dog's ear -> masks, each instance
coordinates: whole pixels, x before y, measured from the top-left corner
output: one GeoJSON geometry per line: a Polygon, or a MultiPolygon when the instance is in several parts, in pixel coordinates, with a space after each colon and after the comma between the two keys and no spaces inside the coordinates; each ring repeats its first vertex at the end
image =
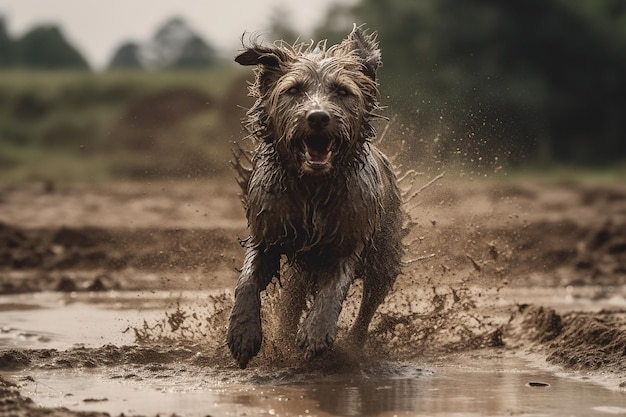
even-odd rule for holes
{"type": "Polygon", "coordinates": [[[360,58],[362,66],[362,72],[373,80],[376,80],[376,73],[378,69],[382,64],[381,54],[375,33],[369,34],[359,26],[355,24],[353,29],[346,39],[342,42],[341,47],[353,52],[360,58]]]}
{"type": "Polygon", "coordinates": [[[246,66],[256,66],[255,71],[256,77],[255,82],[251,87],[250,91],[252,96],[258,98],[265,96],[267,92],[272,90],[277,82],[283,74],[287,71],[288,65],[293,59],[286,49],[276,45],[266,46],[252,41],[251,45],[246,47],[240,54],[236,56],[235,61],[241,65],[246,66]]]}
{"type": "Polygon", "coordinates": [[[290,59],[287,53],[281,49],[274,47],[269,47],[258,45],[254,45],[247,48],[235,58],[235,61],[241,65],[245,66],[260,65],[267,69],[279,69],[290,59]]]}

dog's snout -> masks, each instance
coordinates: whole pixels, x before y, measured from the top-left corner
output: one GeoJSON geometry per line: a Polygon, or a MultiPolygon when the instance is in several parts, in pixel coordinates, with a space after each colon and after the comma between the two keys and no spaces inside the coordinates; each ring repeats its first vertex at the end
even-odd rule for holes
{"type": "Polygon", "coordinates": [[[306,114],[306,119],[310,127],[315,130],[321,130],[325,129],[328,125],[330,121],[330,115],[327,111],[319,109],[311,110],[306,114]]]}

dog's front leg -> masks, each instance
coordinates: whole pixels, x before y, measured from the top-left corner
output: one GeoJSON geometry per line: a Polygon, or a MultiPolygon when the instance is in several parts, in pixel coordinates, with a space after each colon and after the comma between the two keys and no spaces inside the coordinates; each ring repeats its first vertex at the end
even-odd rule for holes
{"type": "Polygon", "coordinates": [[[338,319],[349,288],[354,278],[354,261],[350,258],[340,259],[334,266],[319,272],[317,279],[319,288],[311,309],[297,334],[297,343],[304,351],[305,358],[309,359],[326,351],[332,346],[336,336],[338,319]]]}
{"type": "Polygon", "coordinates": [[[240,368],[244,369],[251,358],[257,355],[261,347],[262,337],[260,309],[261,308],[260,291],[265,289],[278,269],[279,257],[273,256],[257,248],[247,248],[242,270],[235,289],[235,302],[231,313],[227,339],[228,345],[240,368]]]}

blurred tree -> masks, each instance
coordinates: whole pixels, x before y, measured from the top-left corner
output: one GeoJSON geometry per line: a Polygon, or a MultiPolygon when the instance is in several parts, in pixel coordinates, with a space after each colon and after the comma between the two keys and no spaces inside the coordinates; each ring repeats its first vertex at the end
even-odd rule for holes
{"type": "Polygon", "coordinates": [[[187,23],[185,20],[179,17],[174,17],[167,21],[162,26],[158,28],[152,40],[147,44],[142,47],[142,58],[148,67],[160,69],[170,68],[209,67],[215,64],[217,60],[217,56],[214,49],[207,44],[187,23]]]}
{"type": "MultiPolygon", "coordinates": [[[[546,115],[546,129],[549,136],[549,149],[551,156],[560,161],[600,164],[626,156],[626,120],[623,116],[626,112],[626,43],[614,31],[608,30],[592,16],[584,15],[563,1],[527,0],[523,5],[516,2],[502,3],[492,0],[488,3],[499,6],[502,23],[499,31],[503,44],[500,48],[500,55],[507,63],[500,66],[501,70],[520,75],[531,74],[545,85],[546,93],[541,109],[546,115]]],[[[603,19],[608,23],[613,18],[603,14],[603,19]]]]}
{"type": "Polygon", "coordinates": [[[109,69],[133,69],[142,68],[142,64],[140,60],[140,46],[134,42],[127,42],[122,44],[114,54],[109,65],[109,69]]]}
{"type": "Polygon", "coordinates": [[[487,0],[390,0],[386,2],[362,0],[353,7],[332,9],[317,33],[334,40],[349,31],[348,21],[363,23],[379,32],[384,64],[379,73],[384,101],[389,104],[420,132],[419,138],[435,138],[444,156],[460,152],[486,157],[497,156],[515,159],[544,155],[553,160],[594,164],[615,161],[626,157],[626,61],[625,7],[623,0],[582,0],[578,2],[563,0],[535,0],[513,1],[487,0]]]}
{"type": "Polygon", "coordinates": [[[7,30],[6,26],[6,22],[4,17],[0,16],[0,68],[4,68],[12,66],[15,64],[15,59],[14,42],[10,37],[7,30]]]}
{"type": "Polygon", "coordinates": [[[58,27],[52,26],[42,26],[32,29],[16,42],[16,49],[17,59],[20,65],[26,67],[42,69],[88,69],[89,67],[83,56],[71,45],[67,41],[58,27]]]}
{"type": "Polygon", "coordinates": [[[141,68],[158,69],[207,68],[215,65],[218,61],[216,50],[203,39],[180,17],[175,17],[170,19],[157,29],[154,36],[149,42],[141,43],[127,42],[120,46],[113,56],[109,68],[141,68]]]}
{"type": "Polygon", "coordinates": [[[567,0],[559,0],[567,5],[574,8],[584,14],[589,16],[593,21],[599,30],[607,30],[617,32],[618,36],[626,37],[626,2],[623,0],[579,0],[575,2],[567,0]]]}
{"type": "Polygon", "coordinates": [[[214,49],[206,43],[203,39],[196,35],[193,35],[184,42],[181,48],[179,55],[172,65],[172,68],[206,68],[215,65],[217,60],[217,55],[214,49]]]}

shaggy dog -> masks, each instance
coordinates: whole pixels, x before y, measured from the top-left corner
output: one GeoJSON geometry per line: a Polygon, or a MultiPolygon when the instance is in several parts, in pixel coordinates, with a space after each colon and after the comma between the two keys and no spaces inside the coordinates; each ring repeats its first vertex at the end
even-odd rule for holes
{"type": "Polygon", "coordinates": [[[227,343],[239,366],[244,369],[251,358],[259,352],[262,340],[260,294],[275,276],[280,278],[281,256],[285,258],[290,284],[285,290],[297,342],[307,359],[327,351],[333,344],[337,331],[337,321],[349,288],[355,278],[363,278],[363,296],[358,315],[348,335],[357,347],[365,342],[370,321],[400,272],[403,244],[401,199],[392,166],[384,154],[371,143],[376,133],[371,123],[379,109],[376,74],[382,60],[375,37],[356,26],[344,41],[327,49],[325,41],[314,45],[276,43],[268,46],[253,42],[234,59],[241,65],[255,67],[256,81],[249,89],[256,102],[248,112],[245,125],[257,147],[250,158],[251,168],[245,166],[245,152],[239,152],[235,167],[239,171],[250,235],[244,242],[245,258],[235,290],[235,299],[228,330],[227,343]],[[303,319],[302,312],[307,310],[306,295],[312,296],[313,300],[303,319]]]}

